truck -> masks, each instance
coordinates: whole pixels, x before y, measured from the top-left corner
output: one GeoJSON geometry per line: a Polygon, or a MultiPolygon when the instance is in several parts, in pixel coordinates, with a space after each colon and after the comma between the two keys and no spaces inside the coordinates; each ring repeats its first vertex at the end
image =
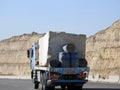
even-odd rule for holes
{"type": "Polygon", "coordinates": [[[83,86],[87,81],[88,83],[88,77],[90,69],[87,65],[87,61],[85,58],[86,37],[86,35],[81,34],[79,35],[62,32],[55,32],[49,31],[42,37],[39,38],[37,42],[32,45],[27,51],[27,55],[30,61],[30,64],[31,78],[33,82],[33,86],[35,90],[36,89],[40,88],[40,90],[54,90],[56,86],[60,86],[62,89],[63,90],[67,89],[70,90],[74,90],[74,89],[78,90],[82,90],[83,86]]]}

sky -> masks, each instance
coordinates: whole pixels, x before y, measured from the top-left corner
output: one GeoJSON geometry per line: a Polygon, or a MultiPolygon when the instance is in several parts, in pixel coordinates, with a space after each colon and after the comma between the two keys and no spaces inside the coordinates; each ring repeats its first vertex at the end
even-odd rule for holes
{"type": "Polygon", "coordinates": [[[105,29],[120,18],[120,0],[0,0],[0,40],[6,39],[11,37],[14,36],[25,34],[29,34],[33,32],[42,33],[44,33],[50,31],[54,31],[71,33],[78,34],[86,34],[87,36],[88,37],[95,34],[96,33],[101,30],[105,29]]]}

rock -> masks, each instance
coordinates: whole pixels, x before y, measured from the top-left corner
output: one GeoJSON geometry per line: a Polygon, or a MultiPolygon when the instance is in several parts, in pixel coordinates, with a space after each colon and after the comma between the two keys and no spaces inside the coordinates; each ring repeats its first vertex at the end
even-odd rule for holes
{"type": "Polygon", "coordinates": [[[30,74],[29,61],[29,59],[27,57],[27,49],[31,47],[33,43],[37,41],[39,37],[43,36],[40,34],[35,34],[31,33],[33,34],[26,34],[18,36],[14,36],[8,39],[0,41],[0,58],[1,56],[0,63],[0,75],[25,75],[30,74]]]}
{"type": "Polygon", "coordinates": [[[50,62],[50,66],[53,67],[59,67],[60,69],[61,66],[61,62],[58,60],[51,60],[50,62]]]}
{"type": "Polygon", "coordinates": [[[114,74],[120,75],[120,59],[119,61],[120,55],[120,20],[118,20],[109,27],[106,29],[99,32],[92,36],[87,39],[86,48],[87,46],[86,51],[86,57],[88,61],[89,65],[91,69],[91,74],[97,74],[112,75],[116,75],[114,74]]]}

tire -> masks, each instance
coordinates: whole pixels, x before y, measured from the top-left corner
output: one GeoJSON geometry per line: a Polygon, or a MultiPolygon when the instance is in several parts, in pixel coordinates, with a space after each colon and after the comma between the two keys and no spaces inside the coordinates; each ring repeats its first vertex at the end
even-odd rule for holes
{"type": "Polygon", "coordinates": [[[35,77],[33,80],[33,87],[34,89],[38,89],[39,87],[39,83],[36,79],[35,77]]]}
{"type": "Polygon", "coordinates": [[[35,82],[37,83],[34,83],[34,89],[38,89],[39,87],[39,83],[35,82]]]}
{"type": "Polygon", "coordinates": [[[75,90],[74,86],[72,85],[68,85],[67,88],[67,90],[75,90]]]}
{"type": "Polygon", "coordinates": [[[82,67],[87,67],[88,63],[86,59],[85,58],[81,58],[80,60],[79,58],[79,66],[82,67]]]}
{"type": "Polygon", "coordinates": [[[40,90],[44,90],[41,88],[43,88],[42,79],[42,73],[40,73],[40,90]]]}
{"type": "Polygon", "coordinates": [[[83,90],[82,87],[83,86],[75,86],[75,90],[83,90]]]}
{"type": "Polygon", "coordinates": [[[61,85],[61,89],[64,90],[65,90],[66,86],[65,85],[61,85]]]}
{"type": "Polygon", "coordinates": [[[77,86],[69,85],[71,86],[67,86],[67,90],[82,90],[82,86],[77,86]]]}
{"type": "Polygon", "coordinates": [[[43,75],[43,90],[54,90],[56,88],[53,86],[47,86],[47,80],[45,79],[46,77],[45,76],[45,72],[43,75]]]}
{"type": "Polygon", "coordinates": [[[46,90],[55,90],[55,87],[53,86],[48,86],[47,85],[46,90]]]}
{"type": "Polygon", "coordinates": [[[56,88],[53,86],[47,86],[47,81],[45,75],[45,73],[43,72],[39,75],[41,75],[40,82],[41,80],[40,85],[40,90],[54,90],[56,88]]]}
{"type": "Polygon", "coordinates": [[[40,76],[41,81],[40,79],[41,83],[40,86],[40,90],[45,90],[43,89],[44,85],[44,80],[42,71],[40,75],[41,77],[40,76]]]}
{"type": "Polygon", "coordinates": [[[41,73],[41,85],[40,90],[54,90],[54,87],[49,87],[47,86],[47,82],[45,78],[46,78],[45,75],[45,73],[41,73]]]}
{"type": "Polygon", "coordinates": [[[33,69],[31,72],[31,79],[33,79],[33,69]]]}

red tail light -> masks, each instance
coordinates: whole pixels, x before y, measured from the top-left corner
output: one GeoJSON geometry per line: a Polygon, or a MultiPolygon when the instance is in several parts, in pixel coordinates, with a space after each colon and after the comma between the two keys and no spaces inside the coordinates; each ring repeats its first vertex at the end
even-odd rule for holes
{"type": "Polygon", "coordinates": [[[35,65],[39,65],[39,61],[37,59],[35,62],[35,65]]]}
{"type": "Polygon", "coordinates": [[[60,73],[56,73],[52,72],[50,74],[50,79],[58,79],[60,75],[58,74],[60,73]]]}

